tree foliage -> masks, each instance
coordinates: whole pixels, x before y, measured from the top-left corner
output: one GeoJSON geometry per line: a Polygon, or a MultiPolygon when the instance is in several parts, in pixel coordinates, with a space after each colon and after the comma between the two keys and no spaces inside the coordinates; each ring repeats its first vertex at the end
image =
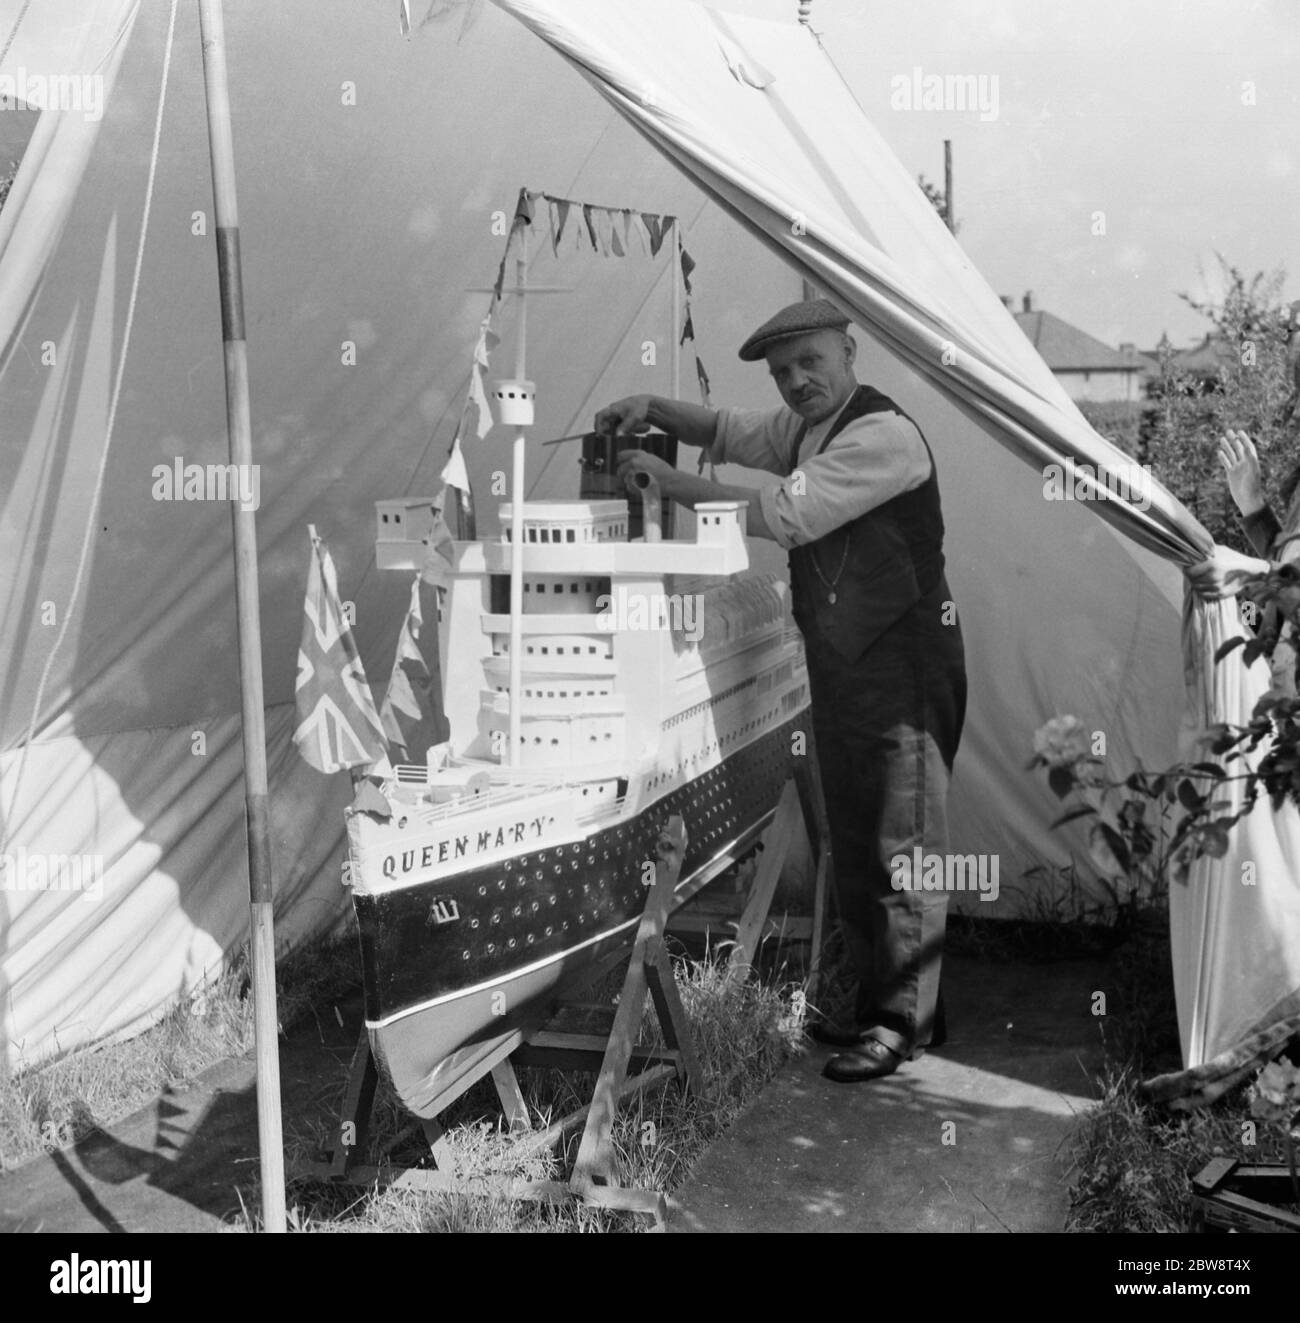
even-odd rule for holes
{"type": "Polygon", "coordinates": [[[1213,362],[1192,372],[1175,365],[1176,352],[1166,339],[1159,348],[1160,371],[1148,386],[1149,404],[1139,438],[1139,461],[1150,464],[1154,473],[1189,509],[1219,543],[1250,552],[1216,454],[1216,441],[1228,428],[1248,431],[1260,454],[1268,496],[1279,519],[1286,513],[1300,456],[1300,416],[1281,422],[1280,412],[1291,391],[1288,343],[1294,307],[1280,300],[1286,274],[1281,269],[1248,277],[1218,254],[1224,294],[1218,301],[1200,301],[1185,293],[1179,297],[1205,318],[1213,362]]]}

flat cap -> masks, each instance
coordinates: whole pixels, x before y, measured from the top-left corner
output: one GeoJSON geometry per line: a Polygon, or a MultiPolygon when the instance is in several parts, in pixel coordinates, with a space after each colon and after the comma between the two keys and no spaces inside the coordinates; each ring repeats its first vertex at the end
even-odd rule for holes
{"type": "Polygon", "coordinates": [[[794,303],[782,309],[753,333],[742,345],[738,355],[742,361],[751,362],[761,359],[776,342],[793,336],[826,329],[846,330],[850,321],[831,301],[819,299],[794,303]]]}

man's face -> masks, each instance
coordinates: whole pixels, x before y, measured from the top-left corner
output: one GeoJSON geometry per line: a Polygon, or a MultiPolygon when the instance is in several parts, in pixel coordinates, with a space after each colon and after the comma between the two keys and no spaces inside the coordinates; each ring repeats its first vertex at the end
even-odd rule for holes
{"type": "Polygon", "coordinates": [[[856,348],[853,340],[846,333],[832,329],[825,329],[780,341],[765,354],[770,373],[785,403],[808,423],[814,424],[835,413],[856,387],[853,365],[856,348]]]}

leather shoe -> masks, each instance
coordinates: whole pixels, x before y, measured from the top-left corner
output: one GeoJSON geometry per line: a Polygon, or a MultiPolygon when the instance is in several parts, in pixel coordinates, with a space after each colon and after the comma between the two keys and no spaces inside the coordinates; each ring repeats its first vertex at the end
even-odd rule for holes
{"type": "Polygon", "coordinates": [[[822,1072],[825,1077],[836,1082],[861,1082],[883,1077],[894,1073],[903,1062],[904,1057],[875,1039],[868,1038],[855,1050],[831,1057],[822,1072]]]}
{"type": "Polygon", "coordinates": [[[830,1046],[855,1048],[860,1046],[864,1040],[864,1032],[859,1029],[845,1029],[826,1021],[819,1021],[809,1027],[808,1032],[815,1042],[830,1046]]]}

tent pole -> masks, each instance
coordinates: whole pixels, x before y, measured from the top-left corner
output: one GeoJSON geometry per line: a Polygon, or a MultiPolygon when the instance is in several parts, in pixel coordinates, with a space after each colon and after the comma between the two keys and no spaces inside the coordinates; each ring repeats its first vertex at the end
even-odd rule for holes
{"type": "MultiPolygon", "coordinates": [[[[255,1031],[258,1121],[263,1227],[268,1232],[286,1231],[284,1170],[278,1053],[269,811],[260,627],[257,548],[254,512],[232,499],[232,513],[250,892],[250,940],[255,1031]]],[[[251,418],[243,310],[232,127],[221,0],[198,0],[212,173],[225,369],[229,455],[238,475],[252,472],[251,418]]]]}

